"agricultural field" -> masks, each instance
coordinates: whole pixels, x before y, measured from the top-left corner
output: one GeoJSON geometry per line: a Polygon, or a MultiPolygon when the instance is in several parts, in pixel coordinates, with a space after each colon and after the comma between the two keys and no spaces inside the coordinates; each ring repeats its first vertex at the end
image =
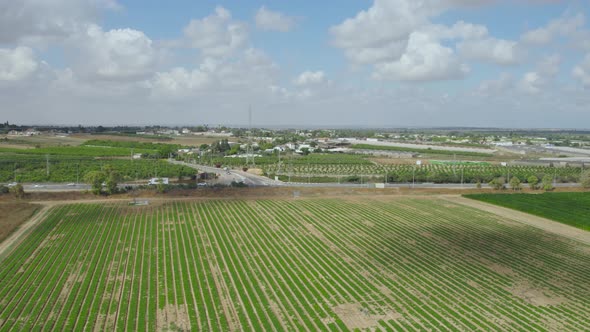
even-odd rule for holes
{"type": "Polygon", "coordinates": [[[482,194],[464,195],[465,197],[489,203],[506,207],[557,221],[579,228],[590,231],[590,192],[567,192],[565,193],[522,194],[482,194]]]}
{"type": "Polygon", "coordinates": [[[31,156],[10,156],[5,159],[0,156],[0,182],[9,182],[13,181],[24,182],[72,182],[81,181],[86,173],[92,171],[98,171],[109,165],[121,175],[124,181],[132,181],[159,176],[170,177],[189,177],[195,174],[195,170],[189,167],[170,164],[164,160],[151,160],[143,159],[139,160],[117,159],[99,159],[85,158],[79,159],[75,157],[63,156],[53,156],[48,159],[31,156]]]}
{"type": "Polygon", "coordinates": [[[39,205],[31,204],[23,202],[0,202],[0,243],[6,238],[19,226],[33,215],[40,207],[39,205]]]}
{"type": "Polygon", "coordinates": [[[518,177],[523,183],[532,175],[536,176],[541,179],[546,175],[555,176],[557,182],[577,182],[581,172],[581,168],[569,167],[557,168],[537,166],[516,166],[504,167],[499,165],[473,164],[464,163],[455,165],[447,164],[431,164],[418,166],[409,164],[376,164],[368,161],[367,163],[315,164],[298,163],[282,165],[281,169],[275,164],[268,164],[262,166],[264,172],[272,177],[276,175],[291,175],[295,177],[305,177],[310,176],[318,178],[322,177],[331,178],[336,181],[338,177],[355,176],[373,177],[381,181],[387,176],[387,182],[411,182],[413,177],[418,182],[451,183],[460,183],[462,179],[464,183],[474,183],[478,181],[486,183],[497,177],[518,177]]]}
{"type": "Polygon", "coordinates": [[[510,331],[581,331],[590,327],[590,246],[442,198],[432,197],[355,197],[321,198],[152,202],[149,206],[129,206],[119,203],[57,205],[45,208],[46,218],[0,265],[0,331],[28,330],[127,330],[140,331],[173,330],[224,331],[250,330],[335,331],[359,330],[404,331],[430,330],[451,331],[493,330],[510,331]]]}
{"type": "Polygon", "coordinates": [[[389,146],[385,145],[358,144],[357,144],[352,145],[352,149],[374,150],[389,151],[410,152],[423,153],[429,154],[444,155],[448,155],[452,156],[455,155],[475,157],[492,157],[493,155],[491,150],[490,153],[478,152],[467,151],[451,150],[445,150],[441,145],[441,149],[424,148],[414,147],[389,146]]]}
{"type": "Polygon", "coordinates": [[[52,147],[30,148],[25,149],[17,148],[10,148],[0,147],[0,153],[7,154],[44,155],[78,156],[93,157],[101,157],[118,156],[129,157],[132,152],[137,153],[145,153],[147,154],[155,152],[154,150],[143,150],[120,147],[90,146],[78,146],[74,147],[70,146],[56,146],[52,147]]]}

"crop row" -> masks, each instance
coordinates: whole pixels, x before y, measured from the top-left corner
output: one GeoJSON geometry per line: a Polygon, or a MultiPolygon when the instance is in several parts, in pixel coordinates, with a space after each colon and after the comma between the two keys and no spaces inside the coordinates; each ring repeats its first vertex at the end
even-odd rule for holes
{"type": "Polygon", "coordinates": [[[111,203],[103,205],[81,204],[54,207],[38,227],[0,266],[0,331],[21,330],[162,330],[171,329],[216,331],[239,330],[258,330],[345,331],[361,327],[383,330],[407,331],[422,330],[504,330],[508,331],[583,330],[590,322],[585,312],[590,305],[590,267],[585,263],[588,259],[588,247],[533,229],[515,226],[497,217],[441,199],[398,199],[385,200],[351,199],[176,202],[144,207],[129,207],[111,203]],[[530,301],[535,295],[551,305],[530,301]]]}
{"type": "Polygon", "coordinates": [[[387,182],[407,182],[413,179],[419,182],[449,183],[462,181],[467,183],[488,182],[497,177],[517,177],[523,182],[527,182],[528,177],[535,175],[539,180],[548,175],[560,182],[573,182],[578,181],[581,172],[581,168],[569,167],[514,166],[505,167],[496,165],[424,165],[418,166],[401,164],[393,165],[364,165],[287,165],[280,168],[276,165],[268,165],[263,167],[264,172],[270,176],[281,175],[326,177],[335,176],[371,176],[383,178],[387,177],[387,182]]]}
{"type": "Polygon", "coordinates": [[[82,181],[85,174],[91,171],[102,170],[105,166],[110,165],[126,180],[144,179],[157,176],[174,177],[182,176],[187,177],[191,176],[195,174],[195,170],[184,166],[174,165],[162,160],[136,160],[110,159],[79,159],[75,160],[69,159],[50,159],[49,161],[36,159],[38,160],[4,160],[0,161],[0,182],[18,181],[19,182],[69,182],[82,181]]]}

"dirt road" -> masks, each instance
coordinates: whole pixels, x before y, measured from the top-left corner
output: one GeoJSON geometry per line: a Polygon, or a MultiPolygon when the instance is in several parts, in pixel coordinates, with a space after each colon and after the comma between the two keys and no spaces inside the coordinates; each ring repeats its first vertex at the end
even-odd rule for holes
{"type": "Polygon", "coordinates": [[[578,241],[582,242],[586,244],[590,244],[590,232],[551,220],[511,209],[473,200],[456,195],[445,195],[441,197],[449,201],[485,211],[522,223],[556,234],[578,241]]]}
{"type": "Polygon", "coordinates": [[[52,203],[43,204],[43,207],[33,216],[29,220],[25,222],[19,227],[10,236],[0,243],[0,261],[2,261],[12,249],[16,247],[40,221],[42,221],[45,217],[47,213],[54,204],[52,203]]]}

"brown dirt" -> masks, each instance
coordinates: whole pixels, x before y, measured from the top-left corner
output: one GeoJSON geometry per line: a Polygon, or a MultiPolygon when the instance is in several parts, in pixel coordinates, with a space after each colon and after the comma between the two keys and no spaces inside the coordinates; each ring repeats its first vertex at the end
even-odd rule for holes
{"type": "Polygon", "coordinates": [[[349,329],[353,330],[356,329],[366,329],[377,328],[379,320],[395,320],[401,318],[400,314],[393,312],[382,314],[371,314],[368,309],[363,307],[359,304],[351,303],[342,304],[332,308],[332,309],[349,329]]]}
{"type": "Polygon", "coordinates": [[[508,289],[514,296],[518,297],[531,304],[537,306],[550,306],[562,304],[565,300],[564,298],[557,296],[547,289],[539,288],[535,287],[528,282],[524,281],[519,281],[512,286],[508,289]]]}
{"type": "Polygon", "coordinates": [[[0,203],[0,242],[7,238],[16,228],[31,217],[41,206],[24,202],[8,202],[4,203],[0,203]]]}
{"type": "Polygon", "coordinates": [[[535,227],[551,233],[563,236],[586,244],[590,244],[590,232],[586,231],[567,225],[554,221],[514,210],[494,205],[473,200],[458,196],[444,196],[443,198],[450,201],[495,214],[504,218],[515,221],[535,227]]]}

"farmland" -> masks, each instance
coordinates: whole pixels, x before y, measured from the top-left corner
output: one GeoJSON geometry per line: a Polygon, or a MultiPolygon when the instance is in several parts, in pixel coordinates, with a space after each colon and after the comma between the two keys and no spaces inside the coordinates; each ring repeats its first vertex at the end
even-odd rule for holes
{"type": "Polygon", "coordinates": [[[15,180],[21,182],[73,182],[81,180],[86,172],[100,170],[109,165],[121,175],[123,180],[127,181],[158,176],[173,177],[177,177],[180,175],[187,177],[194,174],[195,170],[191,168],[183,166],[173,165],[163,160],[157,160],[99,159],[85,158],[62,156],[53,156],[48,159],[31,156],[12,156],[4,159],[0,156],[0,182],[7,182],[15,180]]]}
{"type": "Polygon", "coordinates": [[[291,175],[295,177],[305,177],[310,176],[318,178],[323,177],[337,182],[337,177],[350,176],[358,176],[373,177],[382,182],[387,175],[387,182],[411,182],[413,178],[418,182],[454,183],[466,182],[464,183],[488,182],[497,177],[517,177],[524,183],[532,174],[540,179],[547,175],[554,177],[560,182],[574,182],[578,180],[581,168],[567,167],[558,168],[537,166],[515,166],[505,167],[498,165],[472,164],[459,164],[455,165],[443,164],[431,164],[418,166],[405,164],[382,164],[358,162],[356,163],[324,164],[317,163],[313,164],[297,163],[282,165],[281,170],[277,165],[271,164],[262,166],[264,171],[271,176],[276,175],[291,175]]]}
{"type": "Polygon", "coordinates": [[[0,331],[21,330],[219,330],[335,330],[372,329],[410,331],[421,330],[498,330],[509,331],[582,330],[589,326],[590,290],[590,247],[516,222],[435,197],[346,197],[348,198],[231,200],[156,202],[148,207],[131,207],[120,203],[56,205],[47,212],[47,218],[0,265],[0,331]]]}
{"type": "Polygon", "coordinates": [[[544,217],[586,230],[590,231],[590,193],[586,192],[582,193],[545,193],[536,195],[526,194],[484,194],[464,195],[466,197],[506,207],[544,217]]]}
{"type": "Polygon", "coordinates": [[[405,152],[409,152],[424,153],[442,155],[455,155],[475,157],[490,157],[494,155],[491,153],[476,152],[455,150],[448,150],[440,149],[408,147],[392,146],[379,145],[363,144],[355,144],[351,147],[355,149],[372,150],[392,151],[405,152]]]}

